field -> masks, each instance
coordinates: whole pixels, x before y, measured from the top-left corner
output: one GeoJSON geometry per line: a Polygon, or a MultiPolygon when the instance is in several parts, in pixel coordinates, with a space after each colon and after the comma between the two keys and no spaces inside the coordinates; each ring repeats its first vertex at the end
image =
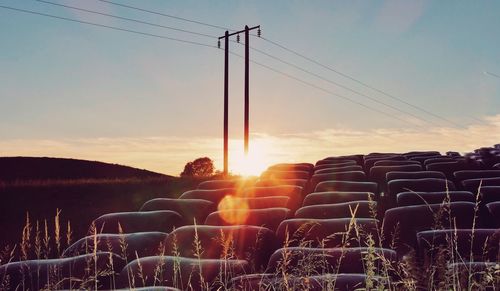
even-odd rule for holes
{"type": "MultiPolygon", "coordinates": [[[[387,184],[386,194],[378,198],[373,194],[378,187],[376,175],[371,175],[369,182],[363,170],[341,171],[346,167],[360,168],[356,160],[347,161],[325,160],[316,164],[277,165],[270,168],[257,179],[202,179],[161,176],[137,178],[18,180],[4,182],[0,189],[4,202],[0,210],[1,219],[0,290],[118,290],[124,288],[143,290],[172,290],[162,286],[171,286],[180,290],[497,290],[500,283],[500,235],[495,218],[488,212],[482,199],[499,199],[495,191],[486,196],[482,188],[483,178],[479,178],[479,187],[474,191],[455,191],[455,184],[465,187],[457,175],[455,182],[444,179],[398,179],[387,182],[384,176],[380,185],[387,184]],[[390,195],[397,183],[405,183],[414,199],[407,207],[390,201],[390,195]],[[153,198],[169,198],[160,200],[137,212],[153,198]],[[280,169],[294,166],[292,171],[280,169]]],[[[499,174],[497,170],[469,170],[451,172],[470,176],[499,174]]],[[[417,172],[401,172],[405,175],[436,175],[431,170],[417,172]]],[[[403,166],[375,166],[371,169],[390,171],[403,166]]],[[[452,167],[475,167],[479,165],[459,162],[452,167]]],[[[380,158],[365,157],[365,166],[380,158]]],[[[485,183],[497,183],[498,178],[485,178],[485,183]]],[[[422,169],[413,162],[409,167],[422,169]]]]}
{"type": "Polygon", "coordinates": [[[33,223],[39,221],[41,225],[44,220],[50,221],[49,226],[54,227],[52,222],[58,210],[60,211],[59,218],[65,225],[70,222],[74,237],[81,237],[86,234],[92,220],[106,213],[125,211],[136,211],[145,201],[159,197],[174,197],[187,190],[193,188],[197,181],[170,177],[153,178],[93,179],[63,180],[42,180],[22,181],[0,184],[0,196],[2,200],[0,207],[0,245],[12,244],[20,241],[27,214],[33,223]]]}

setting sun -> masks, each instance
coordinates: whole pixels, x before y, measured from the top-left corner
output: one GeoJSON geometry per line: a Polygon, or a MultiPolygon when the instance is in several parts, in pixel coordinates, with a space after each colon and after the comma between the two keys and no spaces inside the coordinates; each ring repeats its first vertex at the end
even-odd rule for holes
{"type": "Polygon", "coordinates": [[[270,142],[265,140],[259,139],[253,141],[250,145],[249,151],[246,156],[242,150],[233,151],[235,152],[230,153],[230,171],[237,175],[248,176],[257,176],[261,174],[272,162],[271,151],[272,147],[270,142]]]}

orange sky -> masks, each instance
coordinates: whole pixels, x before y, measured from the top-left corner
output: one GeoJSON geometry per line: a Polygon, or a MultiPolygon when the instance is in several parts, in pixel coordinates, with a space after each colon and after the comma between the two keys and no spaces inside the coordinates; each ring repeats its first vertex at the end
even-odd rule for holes
{"type": "MultiPolygon", "coordinates": [[[[271,135],[263,133],[252,133],[250,145],[251,163],[245,167],[242,162],[243,150],[242,139],[230,140],[230,170],[234,172],[258,171],[273,163],[284,162],[312,162],[328,156],[345,154],[368,153],[373,151],[388,152],[400,152],[418,150],[437,150],[443,152],[452,150],[464,153],[483,146],[490,146],[500,141],[500,115],[485,117],[483,123],[469,126],[465,129],[441,128],[429,128],[424,132],[412,130],[380,129],[366,131],[354,130],[347,128],[328,129],[306,133],[271,135]]],[[[222,169],[222,140],[218,138],[145,137],[144,137],[120,138],[53,139],[19,139],[7,141],[0,141],[0,151],[5,156],[37,156],[68,157],[102,161],[127,165],[173,175],[179,175],[185,163],[198,157],[207,156],[214,159],[217,169],[222,169]]]]}

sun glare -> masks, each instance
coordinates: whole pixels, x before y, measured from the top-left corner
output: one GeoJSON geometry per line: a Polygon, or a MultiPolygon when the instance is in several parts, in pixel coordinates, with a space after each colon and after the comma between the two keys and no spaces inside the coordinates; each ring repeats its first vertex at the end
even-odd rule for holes
{"type": "Polygon", "coordinates": [[[230,158],[230,171],[235,174],[245,176],[258,176],[268,167],[271,162],[270,157],[270,144],[261,140],[257,140],[250,144],[249,152],[246,156],[243,151],[239,150],[233,153],[230,158]]]}

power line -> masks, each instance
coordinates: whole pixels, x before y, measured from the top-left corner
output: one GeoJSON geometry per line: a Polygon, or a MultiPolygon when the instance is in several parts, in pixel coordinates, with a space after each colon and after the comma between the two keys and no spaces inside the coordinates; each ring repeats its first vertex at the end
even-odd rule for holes
{"type": "MultiPolygon", "coordinates": [[[[252,36],[256,36],[262,38],[263,40],[294,54],[306,60],[322,67],[351,80],[367,88],[371,89],[392,99],[400,102],[443,121],[444,121],[459,127],[463,127],[463,126],[453,121],[433,113],[428,110],[397,97],[385,91],[372,86],[356,78],[345,73],[343,73],[333,68],[289,48],[276,42],[266,38],[252,34],[252,36]]],[[[210,27],[232,31],[236,30],[226,27],[212,24],[195,20],[154,11],[134,6],[118,3],[108,0],[98,0],[100,1],[114,5],[149,13],[193,23],[210,27]]],[[[401,111],[400,109],[395,109],[396,107],[389,105],[365,94],[360,93],[342,85],[335,83],[338,86],[342,86],[343,88],[370,99],[375,102],[379,103],[392,108],[396,110],[401,111]]],[[[417,119],[425,121],[434,125],[438,125],[428,120],[425,120],[417,116],[406,111],[403,111],[406,114],[408,114],[417,119]]],[[[324,78],[325,81],[332,83],[324,78]]],[[[498,77],[494,74],[491,75],[498,77]]],[[[278,59],[276,60],[283,61],[278,59]]]]}
{"type": "Polygon", "coordinates": [[[365,87],[373,90],[390,98],[398,101],[407,105],[436,118],[454,125],[459,127],[463,127],[463,126],[453,121],[431,112],[421,107],[408,102],[389,93],[385,91],[372,86],[358,79],[347,74],[343,73],[339,71],[316,60],[315,60],[287,47],[269,39],[261,36],[261,39],[278,47],[287,51],[308,61],[337,74],[353,81],[365,87]]]}
{"type": "Polygon", "coordinates": [[[68,21],[100,27],[106,28],[118,31],[127,32],[147,36],[164,39],[170,40],[183,43],[213,48],[217,48],[216,46],[199,42],[181,39],[160,35],[144,32],[133,30],[112,26],[95,23],[86,21],[63,17],[34,11],[17,8],[6,6],[0,5],[0,8],[26,13],[48,17],[56,19],[64,20],[68,21]]]}
{"type": "Polygon", "coordinates": [[[492,76],[500,79],[500,75],[498,75],[494,73],[486,71],[485,70],[484,74],[492,76]]]}
{"type": "MultiPolygon", "coordinates": [[[[345,89],[380,104],[413,117],[417,119],[433,125],[438,126],[436,123],[419,117],[414,114],[384,102],[346,86],[328,79],[319,75],[304,69],[296,65],[264,52],[255,48],[251,48],[251,49],[293,67],[306,73],[345,89]]],[[[139,7],[122,4],[107,0],[99,0],[99,1],[140,11],[154,14],[177,19],[184,21],[226,30],[235,31],[229,28],[198,21],[191,19],[185,18],[150,10],[144,9],[139,7]]],[[[388,93],[375,88],[355,78],[322,64],[321,63],[290,49],[276,42],[263,37],[261,38],[270,43],[295,54],[305,59],[352,80],[364,86],[381,93],[388,95],[388,93]]],[[[452,123],[457,126],[462,127],[461,125],[441,117],[416,106],[394,96],[389,96],[399,101],[439,118],[452,123]]],[[[261,36],[252,34],[252,36],[260,37],[261,36]]],[[[38,0],[38,1],[47,2],[47,1],[38,0]]]]}
{"type": "MultiPolygon", "coordinates": [[[[320,90],[329,94],[340,98],[368,109],[386,116],[387,117],[395,119],[417,127],[422,128],[422,126],[416,125],[411,123],[406,120],[377,109],[362,103],[354,100],[350,98],[339,94],[309,82],[301,79],[289,74],[276,69],[269,66],[261,63],[254,60],[250,60],[250,62],[274,72],[281,75],[285,76],[289,78],[316,89],[320,90]]],[[[230,54],[234,55],[240,58],[244,58],[244,57],[234,52],[230,52],[230,54]]]]}
{"type": "MultiPolygon", "coordinates": [[[[175,41],[183,43],[201,46],[216,49],[216,46],[198,42],[180,39],[159,35],[121,28],[84,21],[43,13],[22,9],[0,5],[0,8],[20,12],[43,16],[56,19],[79,23],[105,28],[117,31],[127,32],[140,35],[158,38],[175,41]]],[[[253,60],[249,60],[253,63],[274,72],[285,76],[289,78],[332,95],[341,98],[370,110],[391,118],[413,125],[406,120],[396,117],[385,112],[343,96],[309,82],[303,80],[299,78],[278,70],[266,65],[253,60]]],[[[232,52],[230,53],[241,58],[242,56],[232,52]]],[[[422,125],[417,127],[422,128],[422,125]]]]}
{"type": "Polygon", "coordinates": [[[210,27],[225,30],[234,31],[236,30],[232,29],[222,26],[211,24],[204,22],[199,21],[181,17],[163,13],[155,11],[145,9],[138,7],[115,2],[107,0],[97,0],[99,1],[107,3],[114,5],[123,7],[140,11],[158,15],[175,19],[188,22],[206,26],[210,27]]]}
{"type": "Polygon", "coordinates": [[[218,38],[214,35],[211,35],[192,31],[174,27],[143,21],[141,20],[124,17],[114,15],[92,10],[61,4],[48,1],[40,0],[34,0],[36,1],[48,4],[67,8],[86,12],[100,15],[117,19],[129,21],[161,28],[182,32],[205,37],[212,38],[218,38]]]}
{"type": "Polygon", "coordinates": [[[397,107],[384,102],[358,91],[334,81],[331,80],[320,75],[305,69],[297,65],[272,55],[254,47],[249,47],[253,50],[259,53],[269,57],[296,69],[306,73],[322,80],[335,85],[339,87],[366,98],[372,101],[390,108],[397,111],[411,116],[422,121],[438,126],[438,124],[428,120],[422,118],[415,115],[410,112],[401,109],[397,107]]]}
{"type": "MultiPolygon", "coordinates": [[[[316,77],[333,84],[344,89],[364,97],[368,99],[397,111],[407,114],[413,117],[422,121],[427,122],[431,124],[438,125],[434,123],[423,119],[409,112],[400,109],[396,107],[378,100],[377,99],[350,88],[346,86],[333,81],[314,73],[304,69],[296,65],[291,63],[253,47],[249,47],[253,50],[267,56],[286,64],[306,73],[316,77]]],[[[86,9],[52,2],[43,0],[34,0],[36,1],[48,4],[86,12],[100,15],[117,19],[124,20],[157,27],[178,31],[212,38],[217,38],[213,35],[209,35],[192,31],[177,28],[144,21],[130,18],[113,15],[96,11],[86,9]]]]}
{"type": "MultiPolygon", "coordinates": [[[[0,5],[0,8],[36,15],[62,20],[95,26],[125,32],[158,38],[170,40],[174,41],[217,49],[218,47],[202,43],[163,36],[134,30],[125,29],[117,27],[99,24],[91,22],[73,19],[29,10],[0,5]]],[[[266,65],[253,60],[249,60],[253,63],[276,73],[280,74],[304,84],[353,103],[391,118],[413,125],[406,120],[400,118],[389,114],[388,113],[356,101],[350,98],[336,93],[306,81],[284,72],[278,70],[266,65]]],[[[242,56],[231,51],[230,53],[241,58],[242,56]]],[[[414,125],[420,127],[422,126],[414,125]]]]}

